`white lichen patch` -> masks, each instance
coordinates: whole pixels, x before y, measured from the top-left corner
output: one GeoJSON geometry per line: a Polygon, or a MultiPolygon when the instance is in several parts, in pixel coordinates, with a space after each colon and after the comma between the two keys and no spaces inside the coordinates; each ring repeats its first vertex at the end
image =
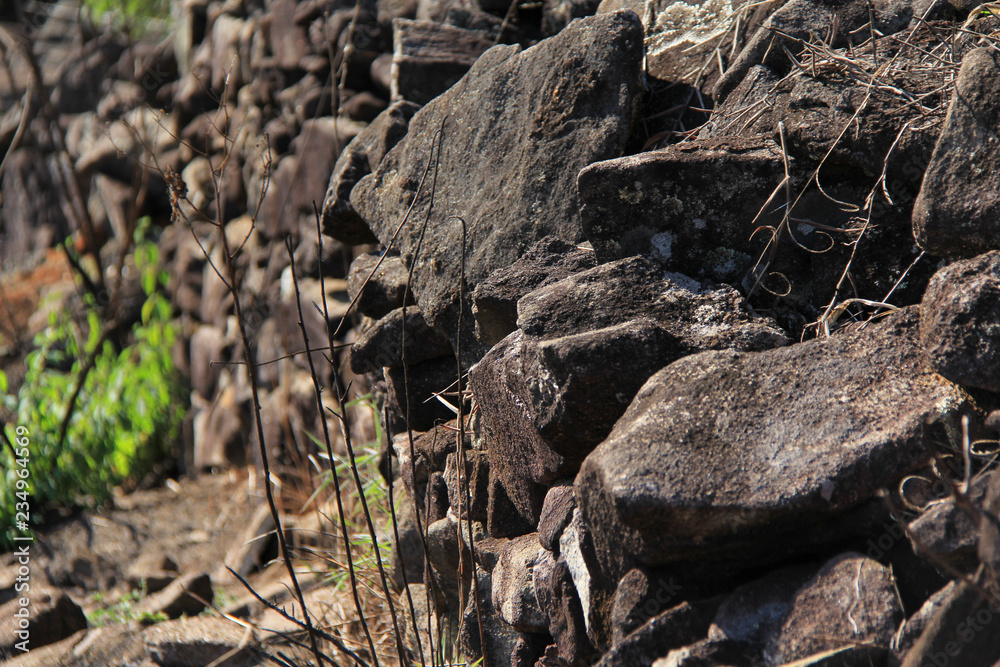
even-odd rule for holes
{"type": "Polygon", "coordinates": [[[664,231],[655,235],[650,238],[653,253],[656,258],[662,262],[667,262],[670,258],[672,254],[672,245],[675,238],[674,234],[668,231],[664,231]]]}
{"type": "Polygon", "coordinates": [[[685,290],[694,294],[700,293],[702,289],[701,283],[694,279],[686,275],[675,272],[666,272],[663,277],[665,281],[672,283],[672,286],[685,290]]]}
{"type": "Polygon", "coordinates": [[[646,29],[645,45],[648,55],[658,55],[671,48],[688,43],[700,43],[722,34],[728,26],[728,19],[735,13],[731,0],[706,0],[701,3],[691,3],[679,1],[668,4],[652,1],[646,2],[644,22],[646,29]]]}

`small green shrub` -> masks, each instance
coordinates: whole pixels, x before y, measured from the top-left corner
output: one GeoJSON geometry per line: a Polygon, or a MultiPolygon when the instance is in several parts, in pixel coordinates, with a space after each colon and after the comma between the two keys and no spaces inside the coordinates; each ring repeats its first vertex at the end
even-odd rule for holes
{"type": "Polygon", "coordinates": [[[101,19],[109,13],[116,28],[128,27],[143,34],[153,22],[170,22],[171,8],[170,0],[83,0],[84,6],[88,8],[96,21],[101,19]]]}
{"type": "Polygon", "coordinates": [[[11,547],[19,510],[30,509],[29,524],[38,525],[43,510],[54,507],[92,506],[107,500],[114,488],[129,479],[138,479],[169,452],[179,433],[187,402],[178,400],[182,387],[172,361],[171,348],[175,333],[169,321],[173,310],[156,288],[167,279],[166,273],[157,271],[158,251],[153,243],[145,243],[136,248],[135,259],[147,295],[140,321],[133,329],[132,342],[118,353],[110,342],[103,343],[76,403],[62,448],[57,447],[60,428],[82,367],[101,339],[101,327],[95,308],[88,309],[86,326],[80,326],[67,316],[52,319],[49,328],[35,337],[35,350],[28,355],[25,380],[17,397],[8,395],[4,378],[0,378],[0,400],[10,416],[5,433],[20,451],[0,447],[0,550],[11,547]]]}
{"type": "MultiPolygon", "coordinates": [[[[144,580],[140,589],[132,590],[126,593],[113,604],[102,606],[86,614],[88,626],[94,628],[126,623],[133,620],[137,620],[144,624],[152,624],[169,620],[168,616],[162,611],[153,613],[147,612],[138,613],[136,607],[147,595],[147,588],[144,580]]],[[[102,605],[104,593],[96,593],[91,597],[96,604],[102,605]]]]}

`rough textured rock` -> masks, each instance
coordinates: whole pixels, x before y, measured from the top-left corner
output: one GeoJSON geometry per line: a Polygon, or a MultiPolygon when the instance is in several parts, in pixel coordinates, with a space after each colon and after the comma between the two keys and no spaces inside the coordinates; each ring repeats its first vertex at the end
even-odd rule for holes
{"type": "Polygon", "coordinates": [[[406,286],[408,271],[398,256],[388,255],[379,263],[380,253],[366,253],[360,255],[351,263],[348,275],[348,293],[352,301],[356,300],[356,310],[369,317],[379,319],[404,305],[414,305],[412,291],[407,298],[406,286]]]}
{"type": "Polygon", "coordinates": [[[979,538],[979,522],[972,512],[984,509],[990,476],[985,474],[975,479],[966,493],[966,499],[972,506],[956,503],[954,497],[947,497],[933,504],[907,526],[907,533],[917,553],[928,559],[942,570],[947,567],[951,572],[941,571],[947,576],[956,571],[972,574],[979,565],[977,549],[979,538]]]}
{"type": "Polygon", "coordinates": [[[244,628],[226,619],[210,617],[193,617],[153,625],[142,633],[150,658],[158,665],[207,665],[225,656],[225,661],[220,664],[237,666],[256,664],[258,640],[253,632],[248,638],[244,628]]]}
{"type": "Polygon", "coordinates": [[[768,322],[748,315],[738,294],[730,288],[695,293],[683,287],[700,288],[681,275],[665,278],[656,263],[641,257],[632,257],[576,274],[528,294],[518,302],[519,330],[494,347],[470,373],[470,385],[479,402],[485,443],[492,465],[518,510],[533,524],[537,524],[545,491],[557,479],[573,475],[583,458],[605,438],[645,380],[660,368],[686,354],[705,349],[763,349],[786,342],[784,336],[768,322]]]}
{"type": "Polygon", "coordinates": [[[796,593],[779,631],[770,638],[765,653],[774,664],[792,662],[825,651],[858,645],[868,650],[852,654],[853,664],[866,664],[866,658],[875,661],[884,659],[903,614],[890,569],[858,554],[846,553],[831,560],[796,593]]]}
{"type": "MultiPolygon", "coordinates": [[[[981,526],[981,534],[979,542],[979,554],[981,562],[985,565],[992,574],[994,580],[1000,582],[1000,525],[992,521],[985,521],[981,526]]],[[[989,487],[985,501],[985,509],[994,517],[1000,517],[1000,474],[994,471],[990,476],[989,487]]]]}
{"type": "Polygon", "coordinates": [[[492,575],[480,569],[478,573],[477,585],[479,600],[478,613],[476,603],[470,594],[464,613],[464,617],[459,638],[459,644],[464,654],[474,660],[485,655],[483,663],[496,665],[509,664],[513,667],[527,667],[533,664],[544,648],[544,643],[539,636],[518,632],[503,620],[500,613],[494,606],[491,593],[492,587],[492,575]],[[479,617],[482,616],[482,632],[480,632],[479,617]],[[481,641],[481,637],[485,643],[484,647],[481,641]]]}
{"type": "Polygon", "coordinates": [[[971,259],[957,262],[942,269],[933,276],[921,304],[921,340],[928,354],[931,366],[943,376],[959,384],[1000,392],[1000,329],[996,326],[1000,318],[1000,251],[993,251],[971,259]]]}
{"type": "Polygon", "coordinates": [[[351,192],[356,184],[379,165],[384,155],[406,135],[409,121],[420,106],[406,101],[400,101],[393,104],[355,137],[339,156],[331,174],[322,208],[322,222],[324,233],[352,245],[377,242],[376,238],[363,220],[354,209],[350,201],[351,192]]]}
{"type": "Polygon", "coordinates": [[[793,601],[798,591],[817,571],[816,565],[798,565],[775,570],[761,578],[738,587],[722,601],[707,633],[707,638],[715,643],[730,642],[743,646],[751,653],[760,653],[767,642],[779,632],[793,607],[793,601]]]}
{"type": "Polygon", "coordinates": [[[351,365],[353,372],[360,374],[374,372],[386,367],[401,367],[404,362],[404,345],[407,364],[413,364],[454,355],[450,342],[428,326],[418,306],[412,306],[405,309],[401,308],[393,311],[378,321],[357,339],[351,349],[351,365]]]}
{"type": "Polygon", "coordinates": [[[900,667],[905,659],[906,655],[919,639],[928,625],[940,610],[942,606],[951,596],[957,584],[952,581],[929,597],[909,618],[905,619],[901,626],[896,640],[887,661],[889,667],[900,667]]]}
{"type": "Polygon", "coordinates": [[[542,550],[536,532],[513,539],[506,544],[495,567],[492,571],[492,601],[501,618],[516,629],[523,632],[542,633],[547,632],[547,618],[539,608],[533,581],[533,571],[542,550]]]}
{"type": "Polygon", "coordinates": [[[693,644],[706,637],[710,626],[711,614],[714,604],[683,602],[656,615],[615,644],[597,663],[598,667],[646,667],[653,664],[659,658],[666,657],[672,651],[693,644]]]}
{"type": "MultiPolygon", "coordinates": [[[[443,357],[411,365],[405,372],[403,367],[391,367],[384,370],[387,389],[387,399],[391,410],[395,411],[405,420],[408,415],[410,427],[418,431],[428,431],[437,424],[446,422],[454,417],[455,413],[436,399],[435,394],[448,391],[457,376],[457,366],[454,357],[443,357]],[[407,401],[407,387],[410,393],[407,401]]],[[[404,420],[399,430],[405,429],[406,425],[404,420]]]]}
{"type": "Polygon", "coordinates": [[[913,211],[913,230],[918,243],[930,253],[940,255],[970,255],[998,248],[1000,231],[1000,143],[996,119],[1000,111],[1000,56],[993,49],[981,48],[970,52],[964,59],[956,82],[955,93],[913,211]]]}
{"type": "MultiPolygon", "coordinates": [[[[673,575],[662,572],[658,573],[641,568],[632,568],[617,582],[610,619],[612,646],[617,646],[629,635],[655,617],[673,610],[680,610],[684,605],[677,606],[684,587],[673,575]]],[[[707,632],[707,623],[719,604],[715,603],[706,621],[705,629],[699,636],[704,636],[707,632]]],[[[699,610],[705,605],[699,605],[699,610]]]]}
{"type": "Polygon", "coordinates": [[[447,90],[461,79],[483,53],[494,45],[494,38],[485,32],[464,29],[431,21],[417,21],[397,18],[393,23],[394,50],[392,64],[391,95],[393,100],[406,100],[423,105],[447,90]]]}
{"type": "Polygon", "coordinates": [[[551,235],[544,238],[534,245],[520,258],[508,267],[500,268],[477,286],[473,294],[473,310],[476,320],[476,332],[479,340],[487,346],[493,346],[517,328],[517,303],[521,297],[536,289],[558,281],[573,274],[596,267],[596,261],[592,250],[580,248],[551,235]]]}
{"type": "Polygon", "coordinates": [[[136,608],[136,614],[155,614],[161,612],[171,619],[176,619],[183,615],[190,616],[195,616],[207,607],[213,600],[213,589],[210,575],[206,573],[199,573],[195,572],[183,576],[177,579],[163,590],[142,600],[136,608]]]}
{"type": "Polygon", "coordinates": [[[538,538],[541,545],[551,551],[558,551],[559,539],[563,530],[571,520],[576,504],[572,483],[564,483],[551,487],[546,494],[542,508],[538,527],[539,531],[538,538]]]}
{"type": "Polygon", "coordinates": [[[472,520],[487,523],[489,518],[489,462],[484,452],[466,449],[464,453],[466,461],[466,471],[462,477],[460,487],[458,474],[459,464],[459,453],[452,453],[447,456],[444,475],[448,493],[449,506],[462,509],[462,514],[468,513],[472,520]],[[468,501],[466,497],[466,488],[468,493],[468,501]]]}
{"type": "Polygon", "coordinates": [[[666,657],[658,659],[653,663],[653,667],[715,667],[719,665],[733,666],[754,665],[745,653],[743,647],[736,643],[727,641],[720,641],[702,640],[689,646],[671,651],[666,657]]]}
{"type": "MultiPolygon", "coordinates": [[[[751,231],[750,225],[774,188],[783,178],[783,162],[780,150],[772,140],[765,138],[726,138],[678,144],[659,151],[643,153],[591,165],[580,172],[578,182],[583,226],[600,262],[604,262],[640,253],[653,253],[672,270],[695,277],[734,282],[747,270],[752,262],[747,240],[751,231]]],[[[773,224],[769,217],[764,217],[759,224],[773,224]]]]}
{"type": "Polygon", "coordinates": [[[26,591],[0,606],[0,659],[22,654],[17,645],[23,642],[30,650],[60,641],[87,627],[87,622],[82,609],[63,590],[31,586],[29,595],[26,591]]]}
{"type": "Polygon", "coordinates": [[[928,445],[928,419],[950,424],[967,404],[966,394],[925,367],[917,340],[917,315],[909,308],[858,334],[845,334],[761,353],[709,352],[683,358],[651,377],[607,439],[586,459],[576,481],[577,496],[600,553],[629,554],[649,565],[738,553],[744,565],[761,558],[776,559],[795,550],[795,540],[779,537],[858,507],[879,489],[924,464],[928,445]]]}
{"type": "MultiPolygon", "coordinates": [[[[500,45],[486,52],[460,82],[415,114],[408,135],[384,159],[376,171],[361,181],[351,194],[353,204],[381,241],[386,244],[413,203],[410,220],[428,220],[420,257],[416,252],[422,226],[410,225],[397,242],[405,262],[416,267],[413,288],[429,324],[456,340],[459,289],[471,290],[498,268],[509,265],[537,240],[552,234],[571,242],[582,240],[582,229],[576,215],[575,173],[589,163],[619,155],[633,120],[635,97],[640,89],[642,27],[633,13],[619,13],[579,20],[562,33],[521,53],[517,47],[500,45]],[[433,158],[436,186],[430,211],[430,182],[420,188],[421,176],[433,158]],[[462,217],[467,231],[463,252],[463,224],[453,215],[462,217]],[[463,262],[466,285],[461,285],[463,262]]],[[[470,299],[466,299],[465,336],[474,341],[470,299]]],[[[472,347],[467,358],[478,358],[472,347]]]]}
{"type": "Polygon", "coordinates": [[[876,22],[873,28],[883,34],[890,34],[904,28],[909,22],[913,9],[900,3],[895,5],[890,2],[875,2],[873,9],[860,2],[831,3],[820,0],[794,0],[779,7],[751,37],[726,72],[721,76],[714,89],[715,99],[722,101],[740,83],[751,67],[762,64],[780,70],[788,70],[789,61],[782,46],[796,52],[795,40],[808,40],[811,33],[828,34],[827,41],[834,49],[865,41],[867,34],[863,37],[854,31],[874,17],[876,22]]]}
{"type": "Polygon", "coordinates": [[[533,531],[537,526],[523,517],[509,497],[505,488],[498,475],[492,469],[489,475],[488,514],[488,531],[492,537],[516,537],[533,531]]]}
{"type": "Polygon", "coordinates": [[[949,593],[932,619],[928,623],[919,639],[906,657],[902,667],[920,667],[924,665],[959,664],[971,667],[988,667],[1000,660],[1000,635],[994,626],[1000,613],[1000,607],[994,598],[987,601],[977,588],[961,582],[949,593]]]}
{"type": "Polygon", "coordinates": [[[563,558],[556,559],[550,552],[544,550],[535,566],[534,579],[536,598],[543,613],[547,616],[549,633],[554,638],[557,656],[571,665],[582,664],[594,651],[587,634],[583,612],[568,564],[563,558]]]}
{"type": "Polygon", "coordinates": [[[394,541],[390,569],[392,580],[397,589],[402,590],[408,585],[423,583],[425,564],[422,538],[418,528],[414,507],[409,494],[403,486],[397,484],[394,488],[394,509],[396,516],[399,539],[394,541]]]}

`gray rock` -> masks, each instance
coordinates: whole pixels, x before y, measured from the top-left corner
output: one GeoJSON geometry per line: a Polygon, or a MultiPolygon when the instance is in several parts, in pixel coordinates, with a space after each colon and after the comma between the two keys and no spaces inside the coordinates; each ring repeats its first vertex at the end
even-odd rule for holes
{"type": "Polygon", "coordinates": [[[716,667],[720,665],[739,667],[753,667],[755,663],[745,655],[743,647],[737,643],[725,641],[702,640],[691,645],[671,651],[666,657],[658,659],[653,663],[653,667],[716,667]]]}
{"type": "Polygon", "coordinates": [[[575,509],[572,518],[560,537],[559,546],[559,559],[566,563],[579,600],[588,637],[596,648],[603,646],[606,640],[606,628],[603,621],[613,605],[613,598],[606,589],[594,550],[594,541],[579,509],[575,509]]]}
{"type": "Polygon", "coordinates": [[[361,122],[370,123],[374,121],[381,113],[387,109],[387,103],[382,99],[367,91],[363,91],[352,96],[343,103],[343,112],[350,118],[361,122]]]}
{"type": "Polygon", "coordinates": [[[459,637],[459,645],[463,653],[471,664],[483,656],[483,664],[496,665],[508,664],[512,667],[531,667],[544,648],[544,642],[540,637],[519,632],[505,622],[494,605],[491,592],[493,587],[491,573],[479,569],[477,579],[478,606],[472,595],[468,596],[459,637]],[[482,621],[482,631],[480,632],[480,617],[482,621]]]}
{"type": "Polygon", "coordinates": [[[420,107],[410,102],[400,101],[393,104],[355,137],[340,154],[331,174],[322,208],[322,222],[324,233],[348,244],[354,245],[377,242],[376,238],[350,202],[351,191],[357,183],[379,165],[384,155],[406,135],[409,120],[420,107]]]}
{"type": "Polygon", "coordinates": [[[995,392],[1000,391],[1000,332],[996,324],[1000,319],[1000,251],[993,251],[968,260],[960,261],[941,269],[932,277],[921,304],[921,340],[928,354],[930,365],[943,376],[956,383],[995,392]]]}
{"type": "Polygon", "coordinates": [[[459,453],[448,453],[444,475],[448,492],[449,506],[462,509],[462,516],[470,516],[473,521],[488,522],[489,488],[489,460],[484,452],[466,449],[464,454],[466,461],[466,470],[461,479],[461,487],[459,483],[459,453]]]}
{"type": "MultiPolygon", "coordinates": [[[[544,0],[542,8],[542,32],[547,35],[554,35],[564,29],[574,19],[593,15],[600,4],[600,0],[544,0]]],[[[479,0],[481,5],[496,4],[502,6],[504,0],[479,0]]]]}
{"type": "Polygon", "coordinates": [[[920,608],[901,624],[887,662],[890,667],[900,667],[905,659],[906,655],[914,646],[926,628],[952,594],[957,584],[956,581],[952,581],[935,593],[922,604],[920,608]]]}
{"type": "Polygon", "coordinates": [[[971,513],[984,510],[990,475],[984,475],[975,479],[966,493],[963,503],[956,503],[955,497],[947,497],[933,504],[907,526],[907,534],[917,554],[930,561],[946,576],[954,576],[955,571],[972,574],[979,565],[977,550],[979,539],[979,520],[971,513]]]}
{"type": "Polygon", "coordinates": [[[906,3],[876,2],[871,9],[864,3],[854,1],[838,4],[828,3],[821,0],[794,0],[779,7],[750,38],[740,53],[715,85],[714,96],[720,102],[740,83],[752,66],[762,64],[773,68],[786,70],[790,64],[782,45],[796,53],[795,39],[809,40],[811,34],[830,34],[830,25],[835,28],[826,40],[834,49],[861,42],[868,38],[867,34],[863,37],[856,32],[857,28],[868,23],[870,17],[875,17],[873,28],[883,34],[890,34],[906,27],[914,11],[906,3]]]}
{"type": "Polygon", "coordinates": [[[533,570],[543,550],[538,541],[538,533],[532,533],[511,540],[505,545],[498,561],[492,572],[492,598],[493,606],[504,620],[518,631],[532,633],[547,633],[547,617],[540,610],[535,592],[533,580],[533,570]]]}
{"type": "Polygon", "coordinates": [[[805,544],[795,533],[860,506],[882,486],[891,485],[926,462],[928,419],[955,427],[957,412],[967,406],[967,395],[956,386],[943,381],[924,364],[917,340],[917,315],[908,308],[859,333],[839,335],[762,353],[708,352],[680,359],[650,378],[607,439],[587,457],[576,480],[577,497],[601,555],[628,554],[649,565],[738,554],[742,564],[793,554],[805,544]]]}
{"type": "Polygon", "coordinates": [[[465,571],[465,582],[459,574],[459,549],[457,523],[454,518],[449,516],[435,521],[426,527],[427,558],[437,587],[444,598],[447,608],[453,613],[458,613],[461,609],[459,603],[459,597],[464,586],[470,581],[471,573],[465,571]]]}
{"type": "MultiPolygon", "coordinates": [[[[408,135],[383,160],[376,171],[361,181],[351,194],[351,202],[383,243],[387,244],[407,213],[412,224],[399,235],[398,246],[406,264],[416,266],[413,287],[428,323],[457,341],[459,291],[472,289],[500,267],[508,266],[536,241],[550,234],[575,243],[584,236],[576,214],[575,175],[585,165],[620,154],[627,138],[640,85],[642,27],[633,13],[619,13],[579,20],[562,33],[520,53],[518,47],[499,45],[485,53],[460,82],[415,114],[408,135]],[[418,187],[431,159],[436,183],[431,211],[431,183],[418,187]],[[465,286],[461,284],[463,226],[455,215],[466,221],[465,286]],[[417,245],[426,219],[426,233],[418,258],[417,245]]],[[[466,298],[463,338],[473,342],[466,348],[467,359],[476,359],[471,302],[466,298]]]]}
{"type": "Polygon", "coordinates": [[[161,612],[171,619],[176,619],[183,615],[190,616],[196,616],[213,601],[213,588],[211,578],[208,573],[193,572],[178,578],[161,591],[145,598],[135,607],[136,615],[153,615],[161,612]]]}
{"type": "Polygon", "coordinates": [[[18,644],[34,649],[60,641],[87,627],[87,621],[83,611],[66,592],[58,589],[32,586],[29,581],[30,591],[23,591],[0,607],[0,659],[20,655],[22,651],[18,644]]]}
{"type": "Polygon", "coordinates": [[[793,606],[794,598],[799,590],[817,571],[816,565],[798,565],[775,570],[761,578],[738,587],[722,601],[707,633],[707,638],[714,642],[732,642],[743,646],[753,653],[760,653],[765,646],[781,629],[793,606]]]}
{"type": "Polygon", "coordinates": [[[564,558],[557,559],[549,552],[544,550],[535,566],[534,575],[535,594],[541,610],[548,618],[548,629],[555,642],[557,656],[571,665],[583,664],[595,652],[586,632],[586,625],[581,605],[568,564],[564,558]]]}
{"type": "Polygon", "coordinates": [[[142,634],[150,658],[156,665],[208,665],[225,656],[224,665],[238,667],[257,664],[259,642],[254,632],[247,636],[247,630],[224,618],[198,616],[160,623],[146,629],[142,634]]]}
{"type": "Polygon", "coordinates": [[[275,0],[270,4],[267,20],[267,25],[271,50],[274,54],[277,66],[284,69],[293,70],[299,67],[301,59],[307,55],[308,37],[306,28],[296,24],[294,18],[297,2],[293,0],[275,0]]]}
{"type": "Polygon", "coordinates": [[[499,538],[508,538],[515,537],[529,533],[535,530],[536,525],[524,518],[511,500],[499,476],[491,469],[489,476],[488,515],[488,530],[491,536],[499,538]]]}
{"type": "MultiPolygon", "coordinates": [[[[764,138],[724,138],[673,145],[659,151],[642,153],[591,165],[580,172],[578,181],[582,223],[599,261],[604,262],[640,253],[653,253],[672,270],[698,278],[707,277],[720,281],[737,282],[753,261],[747,241],[750,224],[784,174],[781,151],[772,140],[764,138]]],[[[770,217],[764,217],[759,224],[776,224],[770,217]]]]}
{"type": "Polygon", "coordinates": [[[771,665],[780,665],[802,659],[824,651],[860,646],[862,650],[852,652],[850,661],[842,663],[861,666],[884,659],[903,614],[891,572],[888,568],[858,554],[846,553],[831,560],[796,593],[779,631],[772,635],[765,652],[771,665]]]}
{"type": "Polygon", "coordinates": [[[670,652],[696,643],[706,637],[709,628],[713,604],[683,602],[656,615],[627,636],[616,642],[612,649],[605,654],[598,663],[598,667],[649,667],[659,658],[666,657],[670,652]]]}
{"type": "Polygon", "coordinates": [[[562,483],[549,489],[546,494],[542,508],[538,527],[539,531],[539,541],[543,547],[551,551],[558,551],[560,535],[572,518],[576,505],[572,483],[562,483]]]}
{"type": "Polygon", "coordinates": [[[670,362],[698,350],[723,348],[762,349],[786,342],[784,336],[767,322],[748,315],[738,294],[730,287],[695,294],[673,279],[697,289],[696,284],[680,275],[667,280],[655,263],[637,256],[590,269],[532,292],[518,302],[520,330],[497,345],[470,371],[470,385],[479,402],[484,441],[493,469],[503,483],[511,500],[529,523],[537,524],[545,491],[555,480],[574,475],[584,457],[605,438],[648,376],[670,362]]]}
{"type": "Polygon", "coordinates": [[[394,538],[390,570],[393,584],[399,590],[403,590],[408,585],[423,583],[425,566],[423,544],[410,495],[402,485],[396,485],[394,489],[394,508],[399,539],[394,538]]]}
{"type": "Polygon", "coordinates": [[[981,562],[985,565],[992,574],[994,581],[1000,582],[1000,523],[996,520],[1000,515],[1000,475],[995,470],[990,476],[989,487],[984,504],[984,508],[988,514],[985,515],[981,525],[981,533],[979,543],[979,554],[981,562]]]}
{"type": "Polygon", "coordinates": [[[265,554],[277,545],[276,527],[272,513],[267,505],[261,504],[251,517],[244,531],[228,551],[224,560],[225,566],[230,568],[243,578],[267,565],[265,554]]]}
{"type": "Polygon", "coordinates": [[[194,416],[194,453],[193,466],[195,470],[245,464],[247,452],[246,434],[250,424],[250,404],[249,397],[240,395],[235,385],[230,384],[216,394],[212,403],[205,409],[198,410],[194,416]]]}
{"type": "MultiPolygon", "coordinates": [[[[978,587],[963,582],[958,584],[948,595],[926,627],[914,646],[907,654],[902,667],[920,667],[924,665],[952,664],[973,667],[990,667],[1000,660],[1000,633],[996,632],[995,624],[1000,613],[1000,607],[995,598],[988,600],[983,597],[978,587]]],[[[976,583],[982,583],[982,577],[976,583]]]]}
{"type": "Polygon", "coordinates": [[[444,357],[453,358],[454,353],[449,341],[428,326],[418,306],[411,306],[405,309],[398,308],[379,320],[359,337],[352,346],[350,355],[352,372],[359,374],[375,372],[387,367],[401,367],[404,363],[404,353],[406,362],[411,365],[444,357]]]}
{"type": "MultiPolygon", "coordinates": [[[[434,395],[449,391],[457,377],[457,366],[454,358],[444,357],[413,364],[405,369],[401,367],[391,367],[384,369],[387,389],[387,400],[390,410],[397,411],[404,419],[408,417],[410,427],[418,431],[428,431],[437,424],[446,422],[454,417],[455,413],[439,401],[434,395]],[[409,401],[406,397],[409,389],[409,401]]],[[[456,397],[447,397],[454,403],[456,397]]]]}
{"type": "Polygon", "coordinates": [[[398,256],[388,255],[379,263],[380,253],[366,253],[360,255],[351,263],[348,275],[348,293],[352,301],[357,299],[356,306],[358,311],[371,318],[379,319],[404,305],[414,305],[412,291],[407,298],[406,284],[409,273],[398,256]]]}
{"type": "MultiPolygon", "coordinates": [[[[654,618],[663,614],[671,616],[674,610],[680,609],[684,605],[677,605],[684,587],[673,575],[648,571],[643,568],[632,568],[617,582],[610,619],[612,646],[618,646],[636,630],[654,618]]],[[[704,630],[696,637],[671,647],[672,648],[690,643],[707,634],[708,624],[718,605],[717,602],[705,622],[704,630]]],[[[658,626],[664,626],[661,621],[658,626]]]]}
{"type": "Polygon", "coordinates": [[[558,281],[570,275],[596,267],[596,260],[592,250],[579,248],[556,237],[549,236],[544,238],[534,245],[520,258],[508,267],[500,268],[477,286],[473,293],[473,313],[476,319],[477,338],[487,346],[493,346],[517,328],[517,303],[519,299],[536,289],[558,281]]]}
{"type": "Polygon", "coordinates": [[[406,100],[423,105],[447,90],[461,79],[483,53],[494,45],[494,38],[485,32],[467,30],[433,21],[417,21],[399,18],[392,21],[394,46],[392,66],[391,95],[392,100],[406,100]]]}
{"type": "Polygon", "coordinates": [[[956,82],[955,93],[913,211],[913,232],[919,244],[931,254],[968,256],[1000,247],[1000,137],[997,132],[995,119],[1000,112],[1000,55],[986,47],[969,52],[964,59],[956,82]]]}
{"type": "Polygon", "coordinates": [[[226,340],[225,333],[217,327],[210,325],[200,325],[191,336],[190,342],[191,354],[191,387],[206,399],[214,398],[215,390],[224,365],[229,359],[223,355],[230,342],[226,340]]]}

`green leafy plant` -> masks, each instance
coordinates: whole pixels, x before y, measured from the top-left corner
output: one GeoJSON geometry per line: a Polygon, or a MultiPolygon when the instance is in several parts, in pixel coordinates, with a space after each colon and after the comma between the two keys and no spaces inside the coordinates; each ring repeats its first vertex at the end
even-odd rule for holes
{"type": "Polygon", "coordinates": [[[101,627],[129,622],[135,619],[144,624],[151,624],[168,620],[168,616],[162,611],[153,613],[147,612],[138,612],[136,608],[139,602],[147,596],[147,590],[145,581],[143,581],[140,588],[129,591],[122,595],[114,604],[104,605],[104,594],[100,592],[93,594],[92,599],[99,607],[85,614],[89,627],[101,627]]]}
{"type": "Polygon", "coordinates": [[[147,297],[141,311],[141,321],[132,329],[131,342],[120,351],[103,335],[96,307],[88,308],[82,322],[64,315],[51,317],[50,326],[34,339],[35,350],[27,356],[25,380],[17,397],[7,394],[5,383],[0,382],[0,400],[10,417],[5,434],[18,448],[4,447],[0,453],[0,548],[10,548],[16,522],[26,519],[14,513],[29,508],[27,523],[37,525],[44,510],[53,507],[91,506],[105,501],[118,484],[139,478],[168,453],[179,434],[187,402],[179,399],[183,390],[170,353],[176,331],[170,323],[173,308],[157,289],[168,280],[165,272],[158,271],[158,250],[152,242],[136,246],[135,259],[147,297]],[[58,439],[69,401],[82,374],[80,369],[92,355],[95,361],[81,389],[61,447],[58,439]]]}
{"type": "Polygon", "coordinates": [[[155,21],[170,21],[170,0],[83,0],[85,5],[92,13],[94,19],[100,19],[109,14],[117,28],[128,27],[142,33],[155,21]]]}

